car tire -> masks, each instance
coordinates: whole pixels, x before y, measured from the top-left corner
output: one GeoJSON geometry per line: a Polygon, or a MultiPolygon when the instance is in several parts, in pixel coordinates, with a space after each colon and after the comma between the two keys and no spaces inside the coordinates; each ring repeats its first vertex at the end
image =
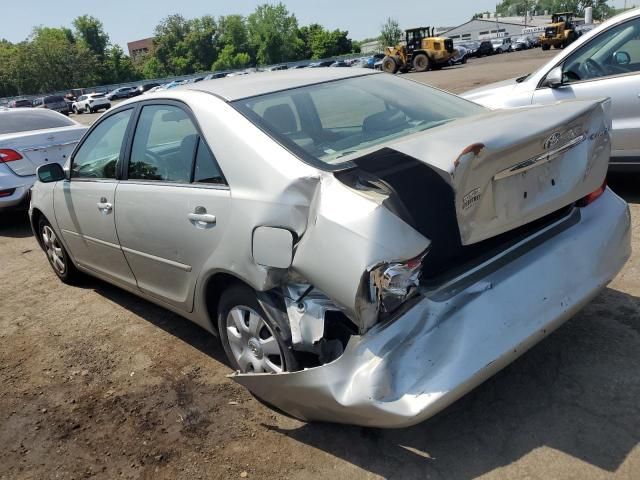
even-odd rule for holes
{"type": "Polygon", "coordinates": [[[71,260],[65,248],[62,244],[50,223],[42,216],[38,223],[38,229],[39,241],[47,256],[48,261],[54,272],[61,281],[67,284],[76,285],[82,278],[82,273],[79,272],[71,260]]]}
{"type": "Polygon", "coordinates": [[[85,105],[84,112],[88,114],[92,113],[92,112],[91,108],[87,105],[85,105]]]}
{"type": "Polygon", "coordinates": [[[105,108],[105,111],[110,109],[111,107],[111,105],[107,105],[105,108]]]}
{"type": "Polygon", "coordinates": [[[241,284],[235,284],[226,289],[221,296],[218,307],[217,325],[222,345],[230,365],[235,370],[247,373],[278,373],[288,371],[294,371],[298,369],[298,363],[292,351],[289,338],[290,334],[283,335],[281,325],[275,325],[263,309],[257,299],[256,293],[248,286],[241,284]]]}
{"type": "Polygon", "coordinates": [[[77,108],[78,107],[73,106],[75,107],[72,107],[72,109],[73,113],[77,115],[80,114],[80,113],[77,108]]]}

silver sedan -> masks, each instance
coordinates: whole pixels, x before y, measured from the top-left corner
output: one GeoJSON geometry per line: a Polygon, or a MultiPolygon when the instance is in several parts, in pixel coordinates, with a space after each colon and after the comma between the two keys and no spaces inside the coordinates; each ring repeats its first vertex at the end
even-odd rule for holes
{"type": "Polygon", "coordinates": [[[201,82],[125,102],[99,118],[77,147],[65,170],[55,165],[40,166],[30,209],[32,227],[56,274],[65,282],[81,282],[83,273],[96,276],[191,319],[220,338],[237,381],[268,402],[299,418],[385,427],[409,426],[433,415],[526,351],[583,307],[619,272],[630,253],[628,205],[603,185],[610,153],[609,101],[580,101],[497,113],[420,83],[364,69],[300,69],[201,82]]]}
{"type": "Polygon", "coordinates": [[[640,9],[632,9],[605,22],[579,39],[535,72],[527,76],[490,85],[464,93],[463,97],[491,108],[506,108],[537,104],[547,104],[571,99],[612,98],[612,150],[611,166],[613,170],[640,171],[640,9]]]}

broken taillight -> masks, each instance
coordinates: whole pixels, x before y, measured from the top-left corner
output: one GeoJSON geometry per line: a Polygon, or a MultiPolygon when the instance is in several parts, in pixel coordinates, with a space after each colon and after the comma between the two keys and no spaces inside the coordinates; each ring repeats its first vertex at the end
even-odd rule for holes
{"type": "Polygon", "coordinates": [[[577,207],[586,207],[592,203],[604,193],[607,187],[606,179],[605,181],[599,188],[576,202],[577,207]]]}
{"type": "Polygon", "coordinates": [[[384,312],[391,312],[414,294],[418,286],[422,267],[422,262],[426,253],[404,262],[385,263],[372,270],[369,276],[369,287],[371,300],[377,302],[379,311],[384,312]]]}

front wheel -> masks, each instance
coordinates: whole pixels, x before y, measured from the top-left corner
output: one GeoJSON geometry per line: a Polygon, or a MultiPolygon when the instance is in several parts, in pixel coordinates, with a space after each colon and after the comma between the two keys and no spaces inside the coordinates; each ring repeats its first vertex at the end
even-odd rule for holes
{"type": "Polygon", "coordinates": [[[418,53],[420,54],[415,55],[413,59],[413,67],[416,72],[426,72],[429,68],[430,64],[429,59],[427,55],[422,53],[418,53]]]}
{"type": "Polygon", "coordinates": [[[268,318],[258,301],[255,292],[246,285],[235,285],[224,291],[220,299],[218,311],[218,328],[223,348],[232,367],[244,373],[281,373],[287,371],[296,371],[298,364],[287,342],[281,333],[282,329],[268,318]]]}
{"type": "Polygon", "coordinates": [[[81,274],[76,268],[70,259],[68,254],[58,238],[50,223],[44,217],[39,220],[39,234],[42,246],[47,256],[49,262],[52,268],[59,279],[68,284],[75,284],[80,279],[81,274]]]}
{"type": "Polygon", "coordinates": [[[399,64],[397,60],[393,57],[387,56],[383,59],[382,66],[382,70],[387,73],[394,74],[399,70],[399,64]]]}

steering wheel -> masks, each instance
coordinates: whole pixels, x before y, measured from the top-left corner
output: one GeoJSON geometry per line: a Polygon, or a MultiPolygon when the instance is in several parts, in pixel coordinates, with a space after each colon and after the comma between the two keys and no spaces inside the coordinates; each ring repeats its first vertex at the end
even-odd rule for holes
{"type": "Polygon", "coordinates": [[[605,76],[606,73],[603,67],[595,61],[590,58],[585,61],[585,67],[591,78],[605,76]]]}

